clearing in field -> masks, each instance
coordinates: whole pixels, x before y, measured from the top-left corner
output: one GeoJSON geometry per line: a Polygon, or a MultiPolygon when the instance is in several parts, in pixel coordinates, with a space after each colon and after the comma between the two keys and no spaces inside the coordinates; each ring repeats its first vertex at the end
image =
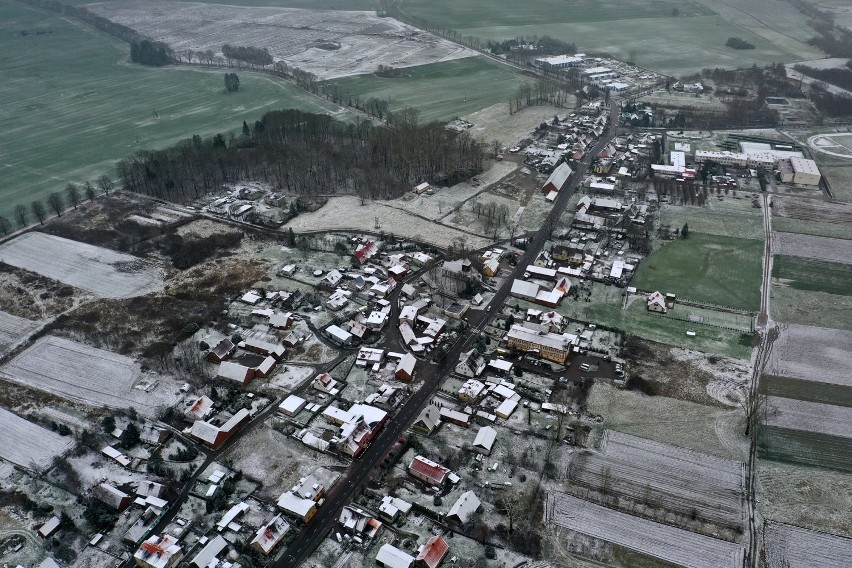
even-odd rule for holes
{"type": "Polygon", "coordinates": [[[113,298],[123,298],[142,295],[162,289],[163,283],[161,271],[150,263],[136,257],[107,249],[43,233],[32,231],[0,245],[0,261],[62,282],[88,291],[100,297],[113,298]]]}
{"type": "Polygon", "coordinates": [[[2,311],[0,311],[0,355],[5,354],[6,350],[33,331],[38,326],[38,322],[19,317],[2,311]]]}
{"type": "Polygon", "coordinates": [[[773,215],[772,224],[775,231],[780,232],[808,234],[835,238],[852,239],[852,205],[836,202],[832,202],[810,199],[803,199],[786,196],[782,198],[776,197],[773,203],[773,215]]]}
{"type": "Polygon", "coordinates": [[[674,292],[678,297],[699,302],[738,309],[756,311],[760,305],[760,285],[762,278],[761,260],[764,246],[762,241],[741,239],[690,232],[688,237],[672,241],[650,255],[640,264],[630,284],[644,291],[674,292]]]}
{"type": "Polygon", "coordinates": [[[744,465],[740,462],[720,458],[606,429],[598,453],[575,453],[569,468],[569,479],[573,482],[599,489],[605,487],[608,494],[630,501],[647,504],[654,503],[663,509],[705,520],[727,527],[741,527],[743,522],[744,465]]]}
{"type": "Polygon", "coordinates": [[[141,4],[134,2],[108,2],[90,5],[89,9],[97,14],[169,45],[176,52],[211,50],[221,57],[224,44],[268,49],[275,60],[325,79],[375,72],[379,65],[401,68],[472,56],[476,52],[389,18],[379,18],[374,11],[358,11],[311,10],[287,8],[232,6],[218,4],[206,5],[197,3],[160,1],[141,4]]]}
{"type": "Polygon", "coordinates": [[[559,492],[548,492],[545,507],[545,521],[564,527],[576,532],[616,544],[637,552],[686,568],[733,568],[742,566],[743,546],[701,535],[615,511],[559,492]]]}
{"type": "Polygon", "coordinates": [[[222,70],[203,71],[184,68],[155,68],[127,64],[129,46],[85,25],[17,2],[3,2],[0,23],[0,53],[15,55],[0,58],[0,74],[7,79],[0,84],[0,121],[4,130],[0,140],[0,214],[12,220],[14,205],[30,206],[31,201],[63,189],[68,182],[80,183],[103,174],[114,175],[113,163],[138,151],[166,147],[195,134],[206,136],[237,129],[244,120],[252,123],[266,112],[290,107],[313,112],[345,113],[340,107],[316,98],[283,80],[240,72],[241,87],[238,93],[225,93],[222,70]],[[45,127],[44,117],[50,117],[50,127],[45,127]]]}
{"type": "Polygon", "coordinates": [[[792,233],[775,232],[773,236],[772,244],[773,254],[777,254],[842,263],[852,264],[852,247],[845,239],[840,239],[792,233]]]}
{"type": "Polygon", "coordinates": [[[72,448],[75,442],[72,436],[61,436],[0,407],[0,457],[18,465],[22,467],[39,471],[49,468],[54,458],[63,454],[72,448]]]}
{"type": "Polygon", "coordinates": [[[134,407],[141,412],[154,411],[161,405],[175,403],[175,385],[157,380],[140,381],[140,366],[130,358],[59,337],[49,336],[39,340],[0,369],[3,378],[81,403],[112,408],[125,408],[134,407]]]}
{"type": "Polygon", "coordinates": [[[852,557],[852,539],[827,533],[810,530],[790,525],[773,522],[768,522],[765,531],[765,549],[768,568],[809,568],[815,566],[822,568],[845,568],[849,566],[849,562],[852,557]]]}
{"type": "Polygon", "coordinates": [[[773,346],[765,371],[769,375],[798,378],[809,381],[842,385],[852,388],[852,375],[848,372],[852,366],[852,332],[818,327],[791,324],[785,326],[773,346]]]}

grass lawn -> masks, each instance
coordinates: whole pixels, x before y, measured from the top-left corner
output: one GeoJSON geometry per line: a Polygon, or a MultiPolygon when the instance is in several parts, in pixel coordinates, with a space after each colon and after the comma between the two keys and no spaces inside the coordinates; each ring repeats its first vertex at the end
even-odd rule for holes
{"type": "Polygon", "coordinates": [[[816,291],[798,290],[789,286],[772,285],[770,308],[773,318],[781,322],[788,323],[848,330],[852,331],[852,295],[839,295],[816,291]]]}
{"type": "Polygon", "coordinates": [[[673,292],[679,297],[710,304],[754,311],[759,310],[763,245],[762,241],[690,232],[687,239],[682,238],[668,243],[648,256],[639,266],[630,284],[641,290],[650,291],[658,290],[664,293],[673,292]]]}
{"type": "Polygon", "coordinates": [[[772,277],[778,279],[785,285],[797,290],[822,292],[835,295],[852,296],[852,265],[783,255],[774,255],[772,277]]]}
{"type": "Polygon", "coordinates": [[[532,78],[526,77],[506,66],[478,56],[418,66],[405,69],[406,78],[383,78],[372,75],[366,75],[332,80],[328,83],[339,86],[343,93],[359,96],[362,101],[370,98],[389,99],[391,110],[413,107],[419,109],[421,121],[446,120],[465,115],[498,103],[506,102],[508,111],[508,101],[521,84],[535,82],[532,78]]]}
{"type": "Polygon", "coordinates": [[[128,64],[129,47],[93,29],[13,1],[4,1],[0,23],[0,74],[5,78],[0,85],[0,122],[3,126],[0,145],[0,214],[11,218],[13,207],[62,189],[69,181],[81,182],[104,173],[113,174],[113,162],[140,150],[164,147],[195,134],[208,135],[237,129],[245,119],[251,123],[267,111],[290,107],[319,112],[337,112],[340,107],[322,102],[288,83],[241,72],[241,92],[231,94],[224,93],[223,71],[208,72],[174,68],[158,69],[128,64]],[[42,35],[20,35],[21,30],[50,32],[42,35]]]}

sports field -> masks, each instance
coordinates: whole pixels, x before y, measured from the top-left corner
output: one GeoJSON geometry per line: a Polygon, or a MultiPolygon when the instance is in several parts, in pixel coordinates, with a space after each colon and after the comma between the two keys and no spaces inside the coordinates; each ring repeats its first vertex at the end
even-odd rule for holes
{"type": "Polygon", "coordinates": [[[639,266],[631,284],[641,290],[650,291],[658,290],[664,293],[673,292],[679,297],[715,305],[755,311],[760,308],[760,288],[762,276],[762,265],[763,242],[755,239],[749,240],[690,232],[688,238],[681,238],[666,244],[646,258],[639,266]]]}
{"type": "Polygon", "coordinates": [[[252,122],[269,110],[292,107],[319,112],[340,110],[287,83],[246,73],[240,75],[241,91],[235,94],[224,93],[223,71],[207,72],[174,68],[158,69],[127,64],[129,47],[84,25],[11,1],[3,1],[0,22],[0,72],[4,79],[0,84],[0,125],[0,214],[11,218],[13,207],[62,189],[69,181],[80,182],[112,171],[113,162],[139,150],[163,147],[196,134],[206,135],[238,129],[244,119],[252,122]],[[21,35],[21,31],[44,33],[21,35]]]}
{"type": "Polygon", "coordinates": [[[406,76],[402,78],[385,78],[368,75],[328,81],[327,84],[337,85],[344,94],[358,95],[362,101],[372,98],[389,100],[391,111],[413,106],[420,110],[421,121],[446,120],[477,111],[497,103],[507,103],[506,108],[508,114],[508,101],[522,84],[535,82],[534,78],[526,77],[506,66],[480,56],[424,65],[405,69],[406,76]]]}

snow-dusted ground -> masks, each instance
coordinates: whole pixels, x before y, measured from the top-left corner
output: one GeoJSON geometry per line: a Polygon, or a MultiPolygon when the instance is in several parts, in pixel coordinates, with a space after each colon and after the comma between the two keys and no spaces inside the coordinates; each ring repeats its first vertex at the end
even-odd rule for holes
{"type": "Polygon", "coordinates": [[[769,522],[766,527],[765,536],[766,564],[767,568],[848,568],[852,562],[852,539],[826,533],[808,530],[800,527],[773,522],[769,522]]]}
{"type": "Polygon", "coordinates": [[[298,366],[287,364],[278,367],[285,369],[282,371],[276,371],[270,379],[268,385],[269,388],[280,389],[286,391],[291,391],[301,384],[301,383],[315,374],[314,368],[307,366],[298,366]]]}
{"type": "Polygon", "coordinates": [[[175,383],[162,377],[140,379],[140,367],[135,361],[127,357],[62,338],[50,336],[41,339],[0,369],[0,376],[68,399],[96,406],[115,408],[134,407],[145,415],[153,414],[159,406],[176,403],[178,388],[175,383]]]}
{"type": "Polygon", "coordinates": [[[806,431],[847,438],[852,438],[852,408],[771,396],[767,398],[767,408],[766,425],[789,429],[806,431]]]}
{"type": "Polygon", "coordinates": [[[783,329],[774,344],[765,372],[772,375],[791,377],[812,381],[852,386],[852,375],[849,371],[852,366],[852,332],[834,329],[790,324],[783,329]]]}
{"type": "Polygon", "coordinates": [[[772,244],[773,254],[779,254],[848,264],[852,263],[852,247],[847,239],[842,239],[794,233],[776,232],[773,236],[772,244]]]}
{"type": "Polygon", "coordinates": [[[111,2],[91,4],[86,7],[93,12],[167,44],[178,52],[211,50],[219,56],[223,44],[268,48],[275,60],[283,60],[289,65],[315,74],[320,80],[374,72],[380,64],[400,68],[473,56],[475,52],[390,18],[379,18],[374,11],[346,11],[237,6],[183,2],[111,2]],[[337,43],[337,49],[324,49],[318,45],[337,43]]]}
{"type": "Polygon", "coordinates": [[[706,387],[706,392],[713,398],[726,405],[739,408],[745,397],[751,372],[748,362],[686,349],[672,348],[670,352],[675,359],[687,362],[702,371],[712,374],[714,378],[706,387]],[[709,361],[710,356],[714,361],[709,361]]]}
{"type": "Polygon", "coordinates": [[[161,271],[155,266],[140,258],[80,242],[38,232],[28,232],[0,246],[0,262],[31,271],[107,298],[121,298],[147,294],[162,289],[163,283],[161,271]]]}
{"type": "Polygon", "coordinates": [[[26,336],[38,326],[38,322],[19,317],[2,311],[0,311],[0,354],[4,353],[6,350],[15,344],[22,338],[26,336]]]}
{"type": "Polygon", "coordinates": [[[545,521],[637,551],[686,568],[738,568],[742,565],[743,549],[741,545],[708,537],[615,511],[559,492],[549,492],[545,506],[545,521]]]}
{"type": "Polygon", "coordinates": [[[0,457],[26,468],[32,468],[42,470],[49,467],[53,458],[64,453],[72,448],[74,444],[74,438],[70,436],[61,436],[4,409],[0,408],[0,457]]]}

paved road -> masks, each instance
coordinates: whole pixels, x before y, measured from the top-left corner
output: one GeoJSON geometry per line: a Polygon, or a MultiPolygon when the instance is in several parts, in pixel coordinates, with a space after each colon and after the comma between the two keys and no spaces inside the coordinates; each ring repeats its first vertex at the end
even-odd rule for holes
{"type": "MultiPolygon", "coordinates": [[[[498,290],[486,309],[474,312],[467,318],[471,326],[447,352],[442,364],[430,364],[420,361],[418,375],[423,381],[421,388],[409,398],[360,457],[354,462],[346,476],[328,492],[325,503],[309,524],[304,527],[285,553],[275,564],[276,568],[299,567],[316,549],[334,526],[342,509],[357,493],[366,481],[372,471],[383,459],[402,434],[408,429],[451,372],[461,353],[469,349],[481,331],[499,310],[490,306],[501,306],[509,296],[512,281],[516,278],[522,278],[524,273],[537,256],[550,236],[549,230],[539,230],[529,242],[525,251],[512,273],[498,290]]],[[[568,184],[560,193],[542,227],[554,227],[563,214],[572,195],[583,178],[593,158],[614,136],[614,127],[610,129],[588,153],[569,179],[568,184]]],[[[615,109],[616,101],[612,100],[611,105],[615,109]]],[[[395,328],[388,327],[392,334],[395,328]]]]}

